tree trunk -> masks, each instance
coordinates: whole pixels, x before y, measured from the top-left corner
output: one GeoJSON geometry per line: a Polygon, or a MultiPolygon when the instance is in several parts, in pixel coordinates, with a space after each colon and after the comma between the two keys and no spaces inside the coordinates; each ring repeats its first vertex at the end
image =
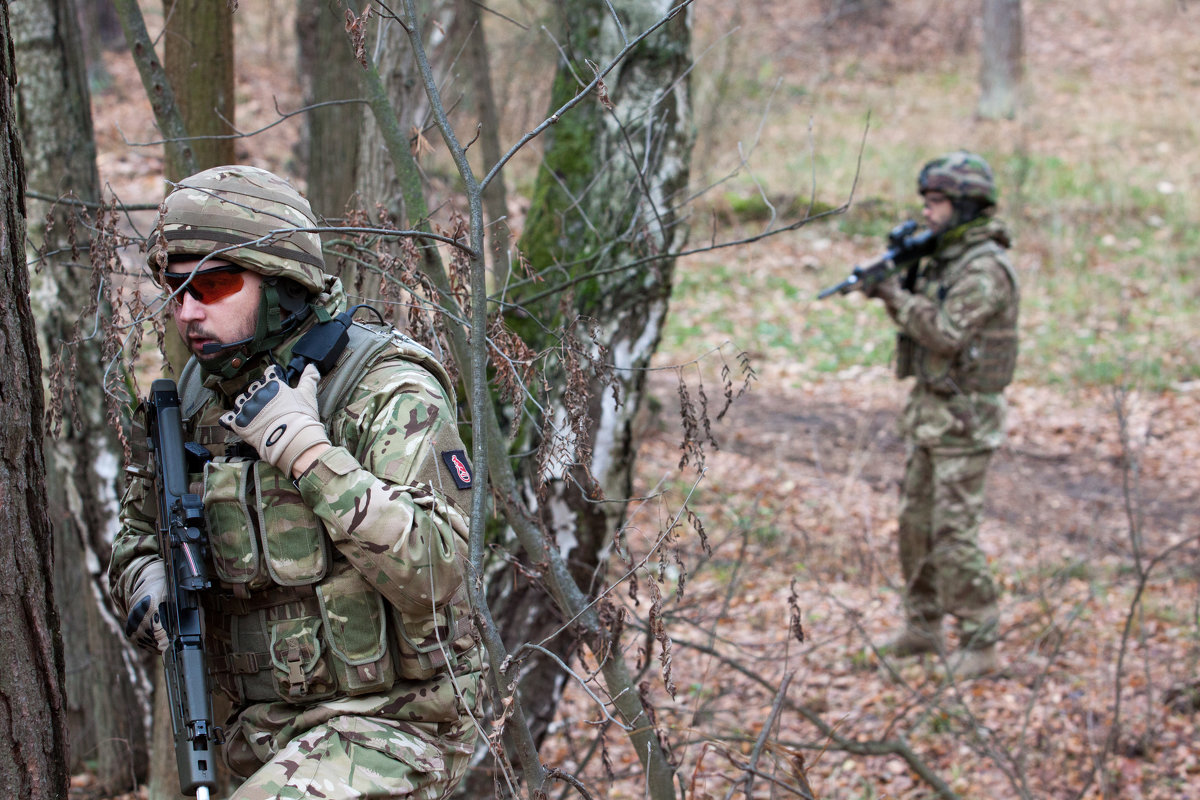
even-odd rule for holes
{"type": "MultiPolygon", "coordinates": [[[[550,294],[543,283],[509,298],[522,308],[509,322],[535,350],[556,346],[547,332],[571,331],[593,365],[583,362],[589,385],[578,393],[591,399],[583,408],[568,398],[568,365],[562,362],[544,380],[554,392],[543,400],[540,447],[558,454],[537,466],[534,459],[523,459],[524,477],[534,493],[541,482],[548,488],[538,510],[545,528],[556,532],[577,584],[595,593],[602,555],[623,523],[632,481],[635,446],[631,424],[643,400],[645,368],[657,346],[667,310],[673,272],[671,258],[634,265],[640,258],[681,247],[683,235],[673,208],[687,182],[692,135],[686,70],[690,64],[690,18],[681,14],[638,46],[604,81],[604,89],[562,116],[549,133],[521,248],[534,270],[574,282],[574,304],[563,314],[560,295],[523,304],[522,296],[550,294]],[[610,502],[596,502],[596,494],[584,495],[578,488],[595,489],[610,502]],[[615,378],[620,404],[602,376],[615,378]]],[[[581,89],[576,76],[588,81],[595,74],[588,63],[607,64],[623,47],[621,35],[604,5],[565,4],[561,43],[568,62],[560,63],[551,99],[552,115],[581,89]]],[[[541,641],[562,623],[543,589],[525,580],[492,581],[491,606],[508,642],[541,641]]],[[[553,719],[563,686],[562,673],[550,660],[534,658],[525,668],[520,686],[522,704],[539,741],[553,719]]],[[[666,14],[672,3],[620,0],[612,5],[627,31],[643,31],[666,14]]],[[[577,642],[558,636],[549,647],[568,659],[577,642]]]]}
{"type": "Polygon", "coordinates": [[[1023,70],[1023,26],[1020,0],[983,0],[982,30],[981,93],[978,109],[979,116],[986,119],[1014,118],[1019,107],[1023,70]]]}
{"type": "Polygon", "coordinates": [[[877,24],[890,10],[892,6],[891,0],[823,0],[821,7],[823,18],[828,22],[834,23],[846,20],[861,24],[877,24]]]}
{"type": "MultiPolygon", "coordinates": [[[[419,75],[407,34],[396,21],[374,17],[365,45],[376,52],[376,67],[388,90],[389,98],[399,117],[401,127],[410,138],[410,146],[419,159],[428,141],[423,130],[429,123],[429,102],[419,75]]],[[[369,119],[363,131],[356,185],[360,197],[367,203],[380,202],[399,219],[414,225],[418,222],[404,205],[400,184],[378,127],[369,119]]],[[[448,51],[453,55],[453,48],[449,41],[454,22],[453,3],[449,0],[428,0],[421,4],[427,30],[438,31],[443,35],[437,38],[431,36],[427,46],[435,74],[443,74],[448,51]]]]}
{"type": "MultiPolygon", "coordinates": [[[[480,145],[485,172],[498,163],[502,155],[500,144],[500,120],[492,84],[486,35],[479,4],[474,0],[457,0],[456,16],[467,37],[463,53],[465,71],[470,77],[473,99],[478,117],[480,145]]],[[[496,291],[502,290],[508,280],[512,260],[510,230],[507,220],[507,196],[504,181],[499,174],[485,187],[483,197],[486,213],[492,283],[496,291]]]]}
{"type": "Polygon", "coordinates": [[[17,81],[8,2],[0,6],[0,232],[0,365],[0,406],[4,407],[6,423],[0,427],[0,615],[6,620],[5,664],[0,671],[0,781],[7,796],[44,800],[67,797],[69,773],[63,690],[64,672],[62,645],[51,580],[53,560],[50,520],[46,512],[45,473],[42,444],[44,406],[40,390],[41,366],[29,296],[30,289],[25,260],[25,176],[14,101],[17,81]]]}
{"type": "MultiPolygon", "coordinates": [[[[163,68],[173,90],[176,103],[189,140],[190,153],[180,148],[164,147],[164,177],[169,181],[179,180],[206,168],[236,163],[234,139],[191,137],[226,136],[234,132],[235,109],[234,94],[234,44],[231,7],[227,3],[208,0],[163,0],[165,26],[162,37],[163,68]]],[[[165,338],[167,362],[176,376],[191,355],[173,327],[168,324],[165,338]]]]}
{"type": "Polygon", "coordinates": [[[84,35],[82,37],[89,59],[105,50],[115,50],[124,45],[124,38],[119,19],[111,0],[79,0],[74,3],[80,28],[84,35]]]}
{"type": "MultiPolygon", "coordinates": [[[[229,3],[210,0],[162,0],[166,23],[163,35],[163,62],[189,137],[213,137],[228,136],[234,133],[235,108],[234,93],[234,41],[231,9],[229,3]]],[[[197,138],[190,142],[197,170],[236,163],[235,138],[197,138]]],[[[167,148],[164,170],[168,180],[178,180],[192,173],[178,159],[173,148],[167,148]]]]}
{"type": "Polygon", "coordinates": [[[106,83],[111,80],[103,60],[104,51],[113,50],[124,45],[124,39],[119,20],[111,0],[79,0],[75,2],[77,19],[82,33],[81,39],[85,50],[89,82],[101,82],[106,83]]]}
{"type": "MultiPolygon", "coordinates": [[[[406,32],[396,21],[374,17],[364,44],[375,53],[375,64],[391,103],[408,138],[411,151],[419,162],[430,141],[424,130],[430,125],[429,105],[406,32]]],[[[374,216],[377,203],[404,227],[415,227],[422,223],[406,205],[400,177],[394,168],[384,137],[371,114],[363,116],[359,157],[355,173],[355,192],[364,210],[374,216]]],[[[457,54],[460,32],[456,23],[453,0],[425,0],[419,4],[426,29],[432,32],[426,45],[434,75],[444,75],[452,58],[457,54]]],[[[342,276],[351,295],[366,303],[379,298],[382,281],[379,275],[360,270],[344,269],[342,276]]]]}
{"type": "MultiPolygon", "coordinates": [[[[173,91],[176,104],[189,140],[189,148],[164,147],[164,177],[169,181],[179,180],[206,168],[236,163],[235,138],[190,138],[226,136],[234,132],[235,109],[234,82],[234,44],[231,9],[228,3],[209,0],[163,0],[165,27],[163,34],[163,68],[173,91]]],[[[165,341],[166,360],[174,375],[178,375],[191,355],[173,325],[167,325],[165,341]]]]}
{"type": "MultiPolygon", "coordinates": [[[[101,789],[110,792],[129,790],[145,768],[143,712],[126,662],[135,663],[107,606],[101,570],[116,526],[118,443],[105,417],[99,342],[81,337],[75,318],[80,312],[107,315],[94,301],[100,287],[71,257],[73,246],[87,253],[86,226],[70,198],[62,204],[30,199],[29,260],[36,265],[30,276],[41,351],[48,357],[44,376],[54,429],[44,443],[47,468],[47,490],[56,540],[55,584],[66,650],[66,699],[73,769],[79,769],[84,759],[93,761],[101,789]],[[45,222],[48,212],[53,220],[49,235],[45,222]],[[39,260],[37,248],[48,254],[39,260]]],[[[95,202],[99,195],[89,98],[76,19],[67,0],[21,0],[10,5],[20,75],[19,109],[29,184],[33,191],[46,196],[73,194],[78,201],[95,202]]],[[[90,328],[93,320],[84,316],[81,327],[90,328]]]]}
{"type": "MultiPolygon", "coordinates": [[[[362,104],[339,104],[315,108],[305,114],[300,147],[301,163],[306,166],[307,196],[315,213],[331,221],[339,220],[354,199],[362,122],[367,111],[362,104]]],[[[362,69],[354,59],[339,3],[335,0],[299,0],[295,25],[298,44],[298,69],[305,105],[361,98],[363,93],[361,86],[362,69]]]]}

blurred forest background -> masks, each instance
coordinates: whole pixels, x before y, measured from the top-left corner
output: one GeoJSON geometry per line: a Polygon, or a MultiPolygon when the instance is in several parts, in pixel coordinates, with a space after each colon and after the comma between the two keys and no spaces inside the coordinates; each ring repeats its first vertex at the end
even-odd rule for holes
{"type": "MultiPolygon", "coordinates": [[[[628,625],[622,643],[682,794],[689,797],[960,798],[1176,798],[1200,792],[1200,470],[1200,289],[1195,270],[1200,159],[1200,11],[1181,0],[1021,1],[1023,76],[1013,114],[981,115],[982,4],[932,0],[767,0],[756,3],[695,3],[690,9],[691,201],[678,221],[691,235],[670,279],[669,305],[633,429],[632,497],[602,583],[619,587],[606,596],[628,625]],[[914,177],[924,161],[959,147],[983,153],[995,170],[1022,288],[1021,357],[1010,397],[1010,437],[992,469],[982,543],[1003,588],[1002,676],[958,685],[939,682],[930,663],[881,660],[874,647],[900,618],[894,519],[904,453],[894,425],[907,388],[890,379],[893,331],[881,307],[858,294],[816,302],[815,293],[882,248],[886,232],[899,220],[921,218],[914,177]],[[736,398],[720,419],[721,394],[736,398]]],[[[232,11],[236,123],[235,158],[308,183],[312,161],[302,109],[310,99],[298,65],[312,50],[291,0],[252,0],[232,11]]],[[[86,46],[99,179],[122,203],[146,205],[119,223],[145,234],[165,189],[163,137],[123,36],[103,38],[92,16],[86,46]]],[[[502,151],[545,121],[561,47],[551,4],[523,0],[480,3],[502,151]]],[[[585,680],[569,681],[540,747],[544,764],[579,777],[596,796],[640,798],[648,793],[641,754],[596,706],[594,650],[582,649],[569,662],[585,680]]],[[[432,217],[447,228],[467,206],[453,156],[431,126],[412,138],[432,217]]],[[[501,173],[507,193],[505,227],[518,242],[536,200],[545,136],[515,154],[501,173]]],[[[441,89],[461,142],[475,137],[478,112],[466,58],[447,59],[441,89]]],[[[116,797],[96,779],[95,750],[78,751],[72,797],[116,797]]],[[[163,4],[142,0],[147,30],[163,50],[163,4]]],[[[148,375],[161,367],[161,355],[147,346],[139,362],[148,375]]],[[[474,168],[491,168],[472,146],[474,168]]]]}

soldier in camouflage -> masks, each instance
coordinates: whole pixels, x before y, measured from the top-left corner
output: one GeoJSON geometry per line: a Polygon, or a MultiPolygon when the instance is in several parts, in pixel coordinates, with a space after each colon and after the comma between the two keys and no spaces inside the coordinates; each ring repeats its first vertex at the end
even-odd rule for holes
{"type": "Polygon", "coordinates": [[[982,157],[962,150],[927,163],[917,179],[926,222],[938,238],[936,252],[925,260],[907,285],[897,276],[874,287],[868,293],[882,300],[898,328],[897,377],[916,379],[901,421],[908,451],[899,518],[899,552],[905,587],[906,626],[885,646],[895,656],[943,652],[942,616],[951,614],[959,625],[960,649],[945,660],[946,672],[960,678],[974,678],[999,669],[995,649],[998,633],[997,589],[977,540],[983,505],[985,476],[990,457],[1004,438],[1005,402],[1001,391],[1012,379],[1017,353],[1018,282],[1006,251],[1011,242],[1004,223],[993,215],[998,194],[991,169],[982,157]]]}
{"type": "MultiPolygon", "coordinates": [[[[192,491],[203,496],[215,585],[205,601],[206,645],[215,690],[232,703],[222,757],[239,783],[234,800],[315,797],[446,797],[462,777],[473,746],[481,664],[464,583],[471,470],[458,430],[452,381],[430,352],[388,327],[351,324],[348,346],[326,375],[307,365],[294,389],[283,377],[295,344],[306,332],[346,309],[340,281],[325,274],[319,238],[310,206],[287,182],[262,169],[234,166],[210,169],[182,181],[164,202],[148,260],[159,283],[168,289],[175,324],[194,355],[179,380],[185,435],[212,455],[191,473],[192,491]]],[[[159,652],[166,644],[158,610],[166,588],[155,535],[156,502],[151,472],[140,457],[131,465],[109,572],[113,601],[127,618],[126,633],[140,645],[159,652]]]]}

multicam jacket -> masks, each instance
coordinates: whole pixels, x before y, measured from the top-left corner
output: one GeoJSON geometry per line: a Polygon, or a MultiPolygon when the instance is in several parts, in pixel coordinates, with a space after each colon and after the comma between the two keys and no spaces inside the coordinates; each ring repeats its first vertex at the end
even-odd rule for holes
{"type": "MultiPolygon", "coordinates": [[[[333,446],[295,482],[267,463],[251,456],[217,420],[244,386],[266,368],[266,362],[229,382],[209,377],[202,388],[180,381],[186,436],[207,448],[214,458],[190,476],[194,492],[203,495],[209,535],[214,588],[205,601],[206,645],[216,690],[230,697],[238,714],[230,746],[248,751],[235,757],[247,775],[308,728],[347,715],[395,721],[431,742],[453,739],[470,748],[468,713],[476,703],[479,661],[464,585],[471,472],[458,430],[453,389],[445,370],[423,348],[391,331],[355,326],[352,342],[373,349],[340,407],[320,410],[333,446]]],[[[138,573],[158,555],[154,523],[157,512],[152,470],[137,464],[128,468],[129,479],[109,570],[113,601],[125,611],[138,573]]],[[[345,378],[346,354],[317,388],[323,404],[326,386],[345,378]]],[[[345,307],[339,284],[320,300],[331,315],[345,307]]],[[[272,354],[285,365],[303,329],[272,354]]]]}
{"type": "Polygon", "coordinates": [[[996,218],[983,218],[942,235],[938,250],[922,265],[913,292],[896,292],[887,309],[900,329],[897,350],[897,376],[917,378],[901,423],[906,435],[919,445],[966,452],[995,449],[1003,441],[1005,404],[1000,392],[1011,380],[1016,363],[1019,292],[1016,276],[1006,252],[1011,240],[1003,223],[996,218]]]}

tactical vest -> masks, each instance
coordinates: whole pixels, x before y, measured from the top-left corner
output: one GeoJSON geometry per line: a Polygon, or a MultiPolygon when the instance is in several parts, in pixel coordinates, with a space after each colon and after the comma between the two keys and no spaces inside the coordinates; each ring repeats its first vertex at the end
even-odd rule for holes
{"type": "Polygon", "coordinates": [[[990,239],[974,245],[955,261],[947,272],[924,287],[940,306],[953,280],[975,259],[986,256],[993,256],[1003,268],[1011,284],[1012,301],[986,321],[982,329],[960,350],[950,357],[932,352],[904,332],[898,334],[896,372],[898,379],[915,375],[919,381],[938,394],[975,393],[998,393],[1012,381],[1018,355],[1017,324],[1019,305],[1018,282],[1012,265],[1001,247],[990,239]]]}
{"type": "MultiPolygon", "coordinates": [[[[236,437],[217,423],[222,410],[205,386],[194,358],[180,376],[181,407],[191,439],[207,447],[214,456],[192,480],[204,500],[215,589],[204,596],[211,671],[216,686],[238,704],[281,701],[305,705],[335,698],[387,691],[399,680],[427,681],[447,666],[459,673],[479,667],[464,584],[446,606],[410,617],[393,608],[333,546],[321,520],[306,505],[291,478],[267,462],[237,454],[236,437]]],[[[448,408],[454,411],[453,392],[445,370],[426,349],[392,329],[353,324],[347,348],[318,386],[318,407],[334,445],[344,445],[337,427],[329,423],[373,366],[391,358],[418,363],[439,379],[448,408]]],[[[437,450],[460,450],[463,446],[454,425],[443,426],[437,450]]],[[[436,485],[431,463],[422,465],[407,481],[436,485]]],[[[469,493],[451,484],[443,494],[464,509],[469,493]]],[[[458,717],[454,708],[446,708],[447,722],[458,717]]]]}

